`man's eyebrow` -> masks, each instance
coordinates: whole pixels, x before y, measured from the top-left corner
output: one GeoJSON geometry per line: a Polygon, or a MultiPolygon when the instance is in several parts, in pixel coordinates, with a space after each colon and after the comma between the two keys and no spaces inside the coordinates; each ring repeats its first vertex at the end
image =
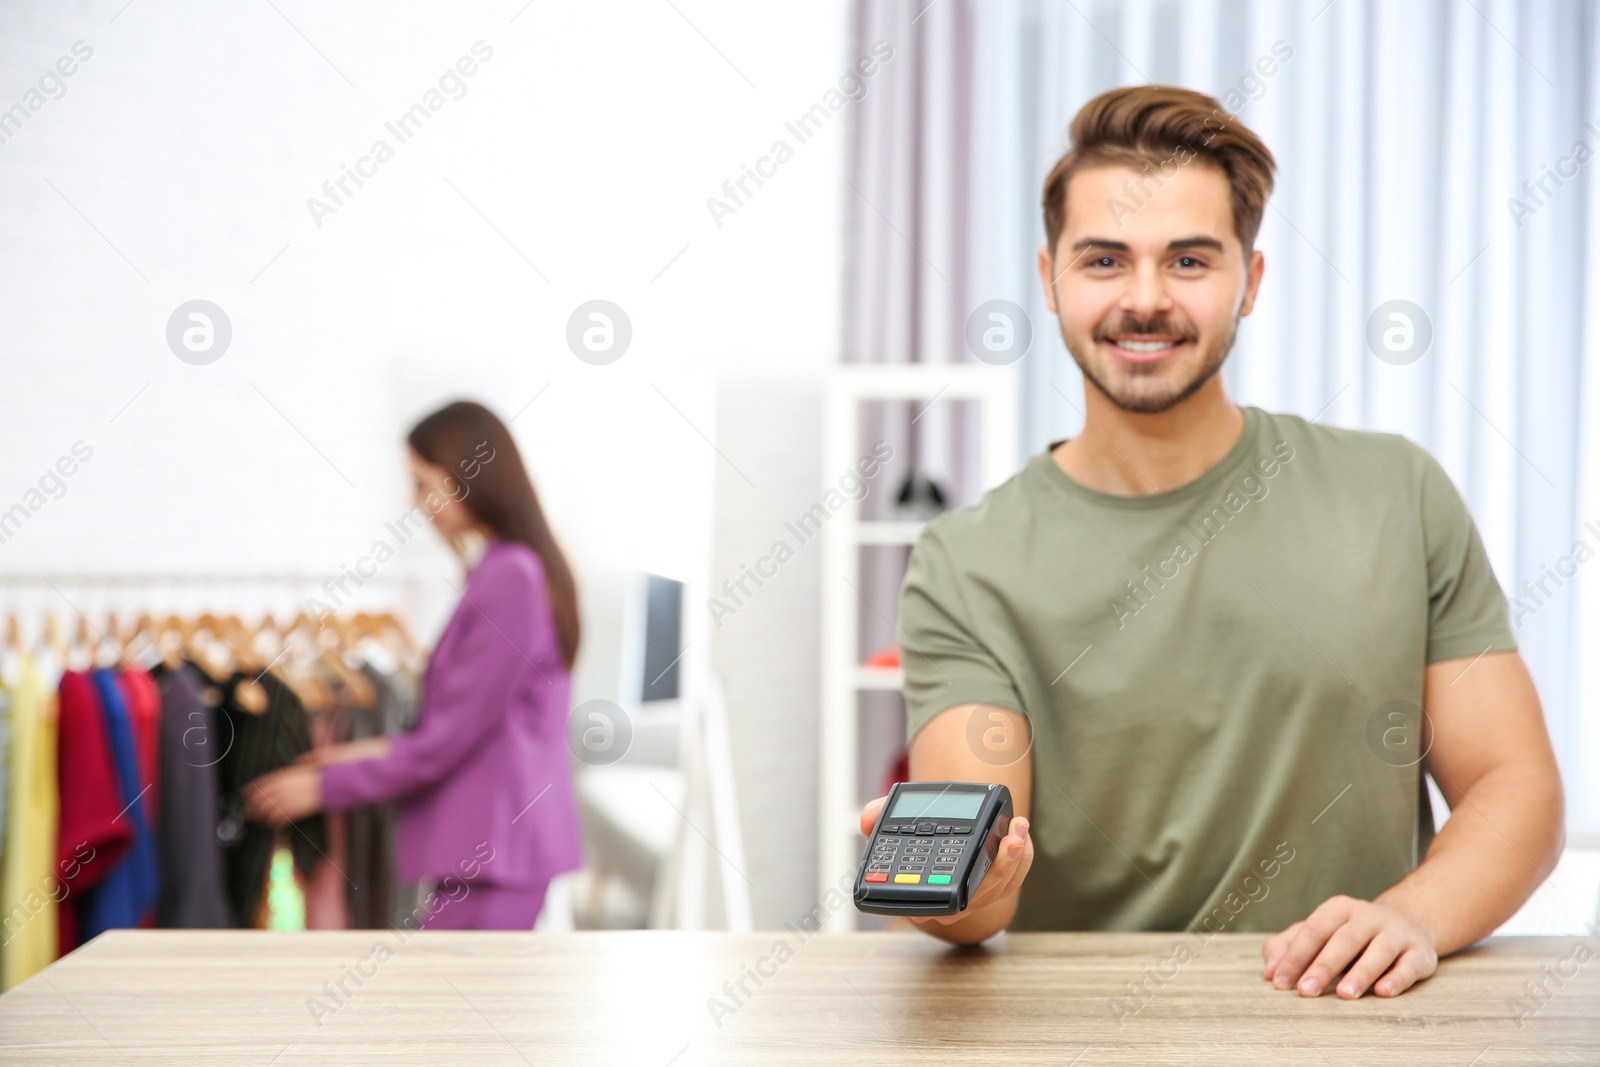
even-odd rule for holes
{"type": "MultiPolygon", "coordinates": [[[[1206,248],[1221,252],[1226,251],[1223,243],[1215,238],[1203,236],[1195,236],[1172,241],[1166,246],[1168,252],[1196,248],[1206,248]]],[[[1130,247],[1124,242],[1098,237],[1088,237],[1075,242],[1071,247],[1072,251],[1080,253],[1093,249],[1127,252],[1130,247]]]]}
{"type": "Polygon", "coordinates": [[[1103,238],[1090,237],[1079,240],[1070,247],[1073,252],[1082,252],[1091,249],[1102,249],[1116,251],[1128,251],[1129,247],[1126,243],[1103,238]]]}

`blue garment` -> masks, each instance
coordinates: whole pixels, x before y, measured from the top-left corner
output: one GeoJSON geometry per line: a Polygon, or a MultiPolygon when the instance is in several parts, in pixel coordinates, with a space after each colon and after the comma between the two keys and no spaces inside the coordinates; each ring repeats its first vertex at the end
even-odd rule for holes
{"type": "Polygon", "coordinates": [[[79,910],[79,940],[84,943],[108,929],[137,927],[143,914],[155,905],[159,890],[158,857],[153,832],[147,816],[129,713],[114,671],[100,667],[91,673],[100,697],[122,797],[135,830],[134,845],[126,857],[102,881],[85,892],[79,910]]]}

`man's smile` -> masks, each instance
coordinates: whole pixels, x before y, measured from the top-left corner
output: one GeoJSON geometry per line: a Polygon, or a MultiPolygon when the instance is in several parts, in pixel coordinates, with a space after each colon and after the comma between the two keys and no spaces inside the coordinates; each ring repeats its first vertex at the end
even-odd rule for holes
{"type": "Polygon", "coordinates": [[[1159,360],[1177,351],[1179,347],[1187,343],[1184,339],[1170,336],[1119,335],[1106,338],[1105,342],[1115,355],[1130,362],[1147,363],[1159,360]]]}

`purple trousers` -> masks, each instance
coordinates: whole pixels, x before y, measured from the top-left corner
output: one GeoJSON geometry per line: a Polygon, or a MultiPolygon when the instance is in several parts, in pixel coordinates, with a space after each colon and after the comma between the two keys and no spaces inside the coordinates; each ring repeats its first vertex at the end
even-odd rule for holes
{"type": "Polygon", "coordinates": [[[451,885],[438,887],[430,906],[419,909],[418,916],[423,930],[531,930],[542,909],[548,882],[532,889],[500,887],[488,884],[457,882],[451,885]]]}

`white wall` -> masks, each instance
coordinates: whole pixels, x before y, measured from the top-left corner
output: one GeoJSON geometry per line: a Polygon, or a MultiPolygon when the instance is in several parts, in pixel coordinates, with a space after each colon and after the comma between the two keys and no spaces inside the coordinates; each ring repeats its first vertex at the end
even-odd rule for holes
{"type": "MultiPolygon", "coordinates": [[[[737,550],[711,540],[816,485],[818,464],[803,459],[823,370],[837,355],[843,118],[804,145],[719,229],[705,206],[836,81],[849,62],[844,0],[789,8],[696,0],[595,3],[312,4],[297,0],[236,6],[112,0],[6,5],[0,12],[0,110],[18,102],[80,40],[93,54],[0,145],[0,282],[0,511],[13,505],[80,439],[94,455],[0,547],[0,590],[11,607],[61,601],[57,593],[4,576],[98,572],[333,574],[365,553],[408,503],[401,440],[412,419],[450,398],[477,397],[511,418],[553,521],[575,557],[707,576],[737,550]],[[633,322],[633,344],[619,362],[599,368],[575,359],[563,339],[572,309],[595,297],[619,303],[633,322]],[[180,362],[164,339],[168,315],[194,297],[220,304],[234,327],[229,351],[207,367],[180,362]],[[405,144],[385,129],[481,40],[493,53],[405,144]],[[801,435],[779,442],[737,410],[732,440],[718,433],[717,382],[729,370],[775,405],[770,428],[801,435]],[[306,203],[381,137],[395,153],[318,226],[306,203]]],[[[451,563],[430,537],[409,542],[384,572],[384,598],[408,594],[425,637],[443,621],[451,563]]],[[[727,658],[736,752],[761,751],[768,660],[727,658]]],[[[803,608],[763,623],[764,645],[808,648],[815,619],[803,608]]],[[[812,811],[810,766],[781,760],[762,774],[812,811]]],[[[811,886],[788,855],[760,855],[756,883],[811,886]]],[[[213,584],[189,595],[214,607],[266,603],[259,589],[213,584]]],[[[57,578],[69,599],[91,611],[118,599],[57,578]]],[[[161,583],[121,594],[157,606],[179,602],[178,587],[161,583]]],[[[814,701],[797,700],[784,710],[814,732],[814,701]]],[[[779,893],[757,918],[777,923],[779,893]]]]}

